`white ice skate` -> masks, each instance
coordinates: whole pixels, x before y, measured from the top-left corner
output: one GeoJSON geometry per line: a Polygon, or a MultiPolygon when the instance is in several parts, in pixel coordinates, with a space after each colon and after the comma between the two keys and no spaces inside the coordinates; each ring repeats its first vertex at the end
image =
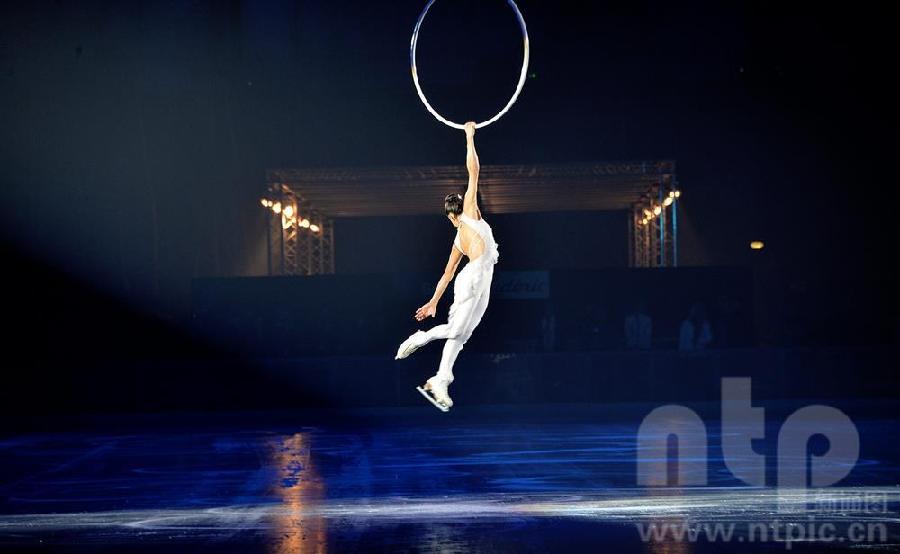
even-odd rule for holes
{"type": "Polygon", "coordinates": [[[415,387],[430,403],[443,412],[448,412],[453,405],[453,401],[447,392],[447,387],[449,383],[440,382],[433,378],[427,381],[424,387],[415,387]]]}
{"type": "Polygon", "coordinates": [[[420,348],[424,343],[424,336],[426,333],[420,330],[413,334],[401,344],[395,357],[397,360],[406,358],[420,348]]]}

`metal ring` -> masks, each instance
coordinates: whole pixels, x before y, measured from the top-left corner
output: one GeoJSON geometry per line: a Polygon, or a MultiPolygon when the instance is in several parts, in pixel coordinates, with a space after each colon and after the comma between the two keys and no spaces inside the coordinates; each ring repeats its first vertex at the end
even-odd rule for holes
{"type": "MultiPolygon", "coordinates": [[[[529,40],[525,21],[514,0],[507,0],[508,4],[514,11],[520,26],[524,43],[523,63],[518,83],[515,91],[510,100],[502,110],[490,119],[476,124],[476,128],[483,128],[495,122],[507,112],[516,101],[524,85],[529,61],[529,40]]],[[[429,9],[435,0],[429,0],[418,19],[414,29],[411,41],[410,52],[411,71],[414,84],[421,100],[430,113],[439,121],[453,128],[464,129],[464,125],[448,120],[441,115],[431,106],[423,92],[419,83],[416,66],[416,48],[421,25],[429,9]]]]}

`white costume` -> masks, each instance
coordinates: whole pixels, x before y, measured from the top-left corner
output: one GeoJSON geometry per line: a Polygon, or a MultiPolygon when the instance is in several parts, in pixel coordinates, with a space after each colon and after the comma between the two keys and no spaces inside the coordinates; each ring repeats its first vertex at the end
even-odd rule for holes
{"type": "MultiPolygon", "coordinates": [[[[446,394],[446,387],[454,380],[453,365],[459,353],[481,320],[488,306],[494,267],[499,257],[498,246],[494,239],[491,227],[483,219],[479,221],[460,213],[460,225],[466,225],[477,233],[484,245],[481,255],[467,263],[455,278],[454,285],[454,299],[449,311],[448,323],[434,327],[426,332],[418,331],[408,338],[399,348],[397,358],[404,358],[419,348],[434,340],[446,339],[440,364],[436,375],[428,380],[432,387],[440,391],[438,397],[445,396],[448,402],[444,402],[448,408],[453,403],[446,394]]],[[[458,230],[453,245],[463,254],[458,230]]]]}

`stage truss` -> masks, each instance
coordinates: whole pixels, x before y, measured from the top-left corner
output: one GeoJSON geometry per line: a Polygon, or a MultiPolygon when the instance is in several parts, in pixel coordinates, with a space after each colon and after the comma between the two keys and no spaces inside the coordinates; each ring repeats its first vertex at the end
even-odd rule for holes
{"type": "Polygon", "coordinates": [[[334,221],[322,213],[289,187],[281,184],[271,184],[263,204],[266,209],[268,269],[269,275],[313,275],[334,273],[334,221]]]}
{"type": "Polygon", "coordinates": [[[674,174],[660,175],[657,183],[632,206],[629,221],[629,267],[678,267],[678,209],[681,192],[677,184],[674,174]]]}
{"type": "MultiPolygon", "coordinates": [[[[268,171],[268,192],[262,203],[266,207],[268,232],[268,267],[270,275],[311,275],[335,273],[334,218],[417,215],[435,213],[434,199],[463,189],[468,176],[464,166],[431,166],[424,167],[309,169],[281,169],[268,171]]],[[[485,211],[492,214],[523,213],[549,211],[620,211],[627,214],[628,236],[628,262],[631,267],[674,267],[678,265],[678,208],[680,193],[675,175],[675,163],[670,161],[644,161],[577,164],[482,166],[479,183],[479,202],[485,211]]]]}

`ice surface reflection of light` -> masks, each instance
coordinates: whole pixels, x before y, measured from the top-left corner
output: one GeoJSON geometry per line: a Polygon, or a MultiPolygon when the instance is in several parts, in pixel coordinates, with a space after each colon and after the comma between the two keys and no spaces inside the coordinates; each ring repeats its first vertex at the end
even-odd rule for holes
{"type": "Polygon", "coordinates": [[[523,494],[463,495],[443,497],[403,497],[327,500],[319,495],[314,503],[299,498],[285,504],[239,505],[200,509],[113,511],[91,513],[25,514],[0,517],[0,532],[35,533],[48,531],[115,527],[153,531],[183,529],[219,531],[224,529],[271,530],[283,526],[287,518],[297,526],[314,521],[337,520],[346,523],[377,523],[495,520],[528,517],[582,518],[623,523],[685,517],[698,521],[766,521],[775,517],[784,520],[792,515],[807,517],[810,503],[824,504],[853,495],[879,496],[886,502],[886,511],[866,514],[843,511],[825,514],[829,521],[879,520],[892,525],[900,524],[897,508],[900,492],[897,488],[864,487],[824,489],[811,494],[806,490],[782,491],[771,489],[739,488],[670,489],[668,493],[661,490],[651,495],[644,489],[630,489],[588,494],[523,494]]]}

